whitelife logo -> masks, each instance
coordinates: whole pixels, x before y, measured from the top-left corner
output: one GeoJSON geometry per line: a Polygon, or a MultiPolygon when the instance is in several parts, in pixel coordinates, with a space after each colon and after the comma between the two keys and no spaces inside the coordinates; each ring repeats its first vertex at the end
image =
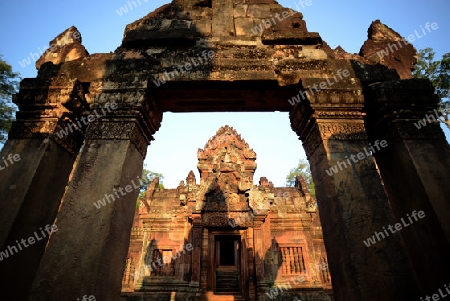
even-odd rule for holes
{"type": "Polygon", "coordinates": [[[198,62],[193,58],[191,58],[192,64],[189,62],[184,63],[177,66],[178,70],[176,70],[169,72],[166,71],[163,76],[161,76],[157,79],[153,81],[156,86],[159,87],[163,84],[164,84],[172,78],[175,79],[175,77],[185,73],[195,67],[199,66],[201,64],[205,64],[208,62],[208,58],[211,59],[215,57],[215,52],[212,50],[207,51],[205,50],[202,52],[202,57],[198,56],[197,58],[198,62]],[[203,56],[204,61],[202,58],[203,56]]]}
{"type": "MultiPolygon", "coordinates": [[[[27,66],[32,64],[33,62],[35,63],[40,57],[48,52],[48,51],[55,52],[60,48],[61,48],[69,43],[54,43],[56,44],[52,44],[49,46],[51,47],[45,46],[41,49],[39,46],[38,48],[40,55],[37,53],[30,52],[30,54],[31,55],[19,62],[19,65],[23,68],[27,67],[27,66]]],[[[72,39],[78,40],[80,39],[80,35],[79,31],[74,33],[69,33],[68,39],[72,39]]]]}
{"type": "MultiPolygon", "coordinates": [[[[348,167],[345,161],[340,161],[335,165],[330,168],[331,169],[326,170],[326,173],[330,176],[331,176],[338,173],[338,166],[342,171],[343,169],[343,165],[345,169],[352,165],[350,159],[355,163],[359,162],[359,161],[371,156],[371,155],[375,153],[375,151],[374,146],[373,148],[371,144],[369,144],[369,148],[371,152],[370,152],[365,148],[363,149],[365,153],[361,152],[360,152],[355,155],[355,154],[350,155],[349,159],[347,155],[346,157],[347,159],[348,167]]],[[[380,151],[380,146],[384,148],[388,146],[388,144],[386,140],[381,140],[383,141],[376,140],[374,144],[378,151],[380,151]]]]}
{"type": "Polygon", "coordinates": [[[28,238],[27,240],[23,239],[20,242],[16,240],[17,245],[15,246],[10,246],[8,245],[6,250],[2,252],[0,252],[0,261],[3,261],[3,259],[13,255],[17,253],[22,250],[22,245],[24,249],[25,248],[26,248],[43,239],[48,236],[53,232],[59,231],[56,225],[46,225],[45,228],[46,234],[42,228],[39,228],[42,235],[42,237],[40,237],[38,233],[34,231],[34,235],[28,238]]]}
{"type": "MultiPolygon", "coordinates": [[[[383,225],[383,229],[384,233],[382,232],[377,232],[375,231],[373,236],[362,242],[367,246],[365,247],[369,247],[382,239],[384,239],[389,236],[389,235],[389,230],[391,234],[393,234],[403,229],[403,227],[407,227],[409,226],[414,222],[409,214],[407,214],[408,220],[410,221],[410,225],[406,222],[405,222],[404,218],[401,218],[401,223],[396,223],[394,226],[390,225],[388,226],[388,230],[383,225]]],[[[416,222],[425,217],[425,215],[424,211],[422,211],[416,212],[416,210],[411,213],[411,214],[414,219],[416,222]]]]}
{"type": "Polygon", "coordinates": [[[5,169],[9,166],[14,164],[16,162],[20,161],[21,159],[19,154],[14,154],[16,155],[9,154],[6,160],[3,156],[2,159],[4,164],[4,168],[0,162],[0,171],[5,169]],[[9,164],[8,165],[8,160],[11,163],[9,164]]]}
{"type": "Polygon", "coordinates": [[[307,100],[307,96],[312,97],[315,93],[312,89],[314,88],[315,91],[318,92],[332,86],[337,83],[341,80],[350,76],[350,74],[349,70],[343,70],[343,72],[340,68],[337,72],[338,79],[336,76],[333,71],[333,77],[331,78],[326,78],[326,80],[314,85],[308,87],[310,92],[306,91],[300,90],[298,94],[292,98],[287,100],[293,107],[296,103],[300,103],[303,100],[307,100]]]}
{"type": "MultiPolygon", "coordinates": [[[[423,298],[422,296],[420,299],[420,301],[429,301],[433,300],[434,301],[438,301],[442,299],[440,298],[444,298],[450,295],[447,295],[450,294],[450,288],[446,285],[448,284],[444,284],[444,285],[446,292],[449,294],[447,294],[443,293],[443,289],[439,288],[438,290],[439,294],[433,294],[431,297],[427,295],[427,296],[423,298]]],[[[449,285],[450,287],[450,282],[449,285]]]]}
{"type": "MultiPolygon", "coordinates": [[[[107,115],[106,111],[105,113],[105,109],[109,112],[111,112],[111,110],[116,110],[118,107],[117,103],[114,103],[110,104],[109,102],[105,104],[105,108],[101,108],[101,111],[102,115],[99,115],[96,109],[94,111],[95,115],[92,115],[92,114],[87,117],[82,116],[81,121],[85,126],[89,123],[93,122],[107,115]]],[[[71,123],[67,124],[67,126],[58,132],[56,132],[56,136],[57,135],[59,139],[61,139],[69,134],[69,129],[71,133],[78,127],[79,129],[83,128],[83,127],[77,117],[76,119],[76,124],[71,123]]]]}
{"type": "MultiPolygon", "coordinates": [[[[121,16],[127,13],[135,8],[138,8],[136,1],[127,1],[127,5],[124,6],[119,8],[120,9],[116,9],[117,14],[120,16],[121,16]],[[134,6],[134,8],[133,9],[132,3],[134,6]],[[129,7],[129,11],[128,9],[129,7]]],[[[138,0],[137,1],[139,4],[139,6],[142,6],[141,0],[138,0]]],[[[150,0],[142,0],[145,3],[149,1],[150,0]]]]}
{"type": "MultiPolygon", "coordinates": [[[[89,297],[86,295],[83,296],[81,301],[96,301],[96,299],[94,295],[90,295],[89,297]]],[[[77,300],[80,300],[78,297],[77,300]]]]}
{"type": "MultiPolygon", "coordinates": [[[[399,49],[403,48],[403,46],[408,44],[408,42],[412,44],[412,42],[414,42],[417,38],[417,40],[427,35],[427,33],[424,28],[420,25],[421,31],[422,29],[423,36],[419,34],[417,30],[414,30],[414,34],[410,34],[407,38],[408,38],[408,41],[407,40],[403,38],[395,43],[390,43],[386,48],[381,50],[377,52],[377,55],[381,58],[382,58],[389,55],[389,53],[394,53],[394,52],[399,50],[399,49]],[[402,44],[403,41],[403,45],[402,44]]],[[[426,30],[427,28],[428,33],[431,33],[431,29],[436,31],[439,27],[437,23],[435,22],[432,23],[428,22],[425,25],[426,30]]]]}
{"type": "MultiPolygon", "coordinates": [[[[290,7],[289,11],[282,11],[281,14],[281,19],[279,13],[274,14],[276,16],[270,15],[271,18],[264,20],[258,25],[251,29],[252,33],[255,35],[257,35],[261,33],[267,28],[269,28],[273,26],[277,23],[277,18],[279,23],[280,22],[292,16],[298,12],[292,10],[290,7]]],[[[299,0],[298,3],[293,2],[296,6],[296,10],[300,11],[312,5],[312,0],[299,0]]]]}
{"type": "MultiPolygon", "coordinates": [[[[445,120],[445,119],[444,115],[439,115],[438,111],[436,109],[434,110],[435,116],[433,115],[427,114],[424,119],[420,120],[416,123],[414,123],[414,124],[417,129],[421,129],[423,127],[427,126],[427,125],[432,123],[433,121],[436,122],[439,120],[445,120]]],[[[448,114],[447,109],[446,111],[445,109],[444,114],[448,114]]]]}
{"type": "MultiPolygon", "coordinates": [[[[301,276],[297,276],[297,278],[291,277],[286,284],[281,284],[275,287],[270,289],[268,293],[267,291],[266,294],[270,299],[274,299],[279,293],[282,294],[284,290],[288,291],[287,290],[292,288],[292,284],[297,285],[307,281],[304,275],[299,275],[301,276]]],[[[293,300],[297,300],[299,299],[295,299],[293,300]]]]}

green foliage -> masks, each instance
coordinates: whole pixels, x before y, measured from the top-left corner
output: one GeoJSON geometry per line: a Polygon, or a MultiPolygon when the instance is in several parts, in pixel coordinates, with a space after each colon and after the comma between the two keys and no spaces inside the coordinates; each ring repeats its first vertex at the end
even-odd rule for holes
{"type": "Polygon", "coordinates": [[[450,112],[450,53],[444,54],[441,60],[435,60],[435,51],[431,48],[426,48],[419,51],[418,56],[418,62],[413,73],[413,78],[428,78],[435,88],[435,92],[441,99],[438,110],[444,119],[444,123],[450,128],[449,114],[450,112]]]}
{"type": "Polygon", "coordinates": [[[313,182],[309,164],[308,161],[304,160],[305,159],[300,159],[297,167],[294,168],[290,170],[290,172],[286,177],[286,185],[289,187],[293,187],[295,184],[296,178],[298,175],[302,176],[305,180],[307,184],[307,188],[308,188],[312,196],[315,197],[315,187],[313,182]]]}
{"type": "Polygon", "coordinates": [[[164,177],[161,173],[157,173],[146,169],[144,168],[142,173],[141,182],[140,189],[139,187],[140,192],[145,192],[148,186],[154,179],[158,177],[159,178],[160,186],[160,187],[164,188],[162,184],[162,179],[163,181],[164,177]]]}
{"type": "Polygon", "coordinates": [[[18,86],[20,77],[19,78],[19,73],[12,72],[12,67],[3,60],[0,54],[0,143],[4,143],[6,140],[8,132],[11,126],[12,122],[14,118],[15,108],[11,101],[11,95],[17,91],[18,86]]]}
{"type": "Polygon", "coordinates": [[[162,179],[163,181],[164,177],[161,173],[157,173],[144,168],[142,172],[142,175],[140,180],[141,182],[139,190],[139,194],[137,202],[137,207],[139,207],[140,199],[142,199],[145,195],[147,189],[150,184],[154,179],[158,177],[159,179],[159,187],[160,189],[164,189],[164,185],[162,183],[162,179]]]}

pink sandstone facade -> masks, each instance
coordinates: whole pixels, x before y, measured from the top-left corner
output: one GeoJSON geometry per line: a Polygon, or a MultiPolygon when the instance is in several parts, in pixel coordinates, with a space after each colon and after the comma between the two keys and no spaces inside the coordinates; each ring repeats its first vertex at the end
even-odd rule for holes
{"type": "Polygon", "coordinates": [[[298,177],[295,187],[276,187],[263,176],[258,185],[254,185],[253,177],[256,167],[256,154],[232,127],[224,126],[198,152],[198,167],[201,177],[198,184],[193,172],[175,189],[159,189],[158,178],[151,183],[135,215],[122,289],[124,300],[170,300],[269,300],[273,298],[280,300],[318,300],[329,301],[334,300],[319,216],[315,200],[310,194],[302,178],[298,177]]]}

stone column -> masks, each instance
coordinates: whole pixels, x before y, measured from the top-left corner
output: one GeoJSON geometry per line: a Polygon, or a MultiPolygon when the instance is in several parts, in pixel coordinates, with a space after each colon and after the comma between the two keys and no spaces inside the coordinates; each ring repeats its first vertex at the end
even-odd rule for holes
{"type": "Polygon", "coordinates": [[[11,159],[5,163],[0,159],[0,218],[2,225],[0,229],[0,252],[4,251],[9,255],[0,261],[0,281],[2,285],[2,295],[8,299],[24,300],[28,293],[49,237],[44,227],[53,223],[76,157],[83,141],[82,129],[75,125],[75,120],[87,105],[84,96],[85,92],[81,84],[76,80],[49,83],[36,79],[26,79],[21,82],[20,91],[14,100],[20,109],[9,133],[9,138],[0,154],[0,158],[11,159]],[[66,135],[59,132],[66,130],[66,135]],[[43,235],[41,229],[45,230],[43,235]]]}
{"type": "Polygon", "coordinates": [[[200,287],[200,278],[201,262],[202,240],[202,219],[200,214],[192,214],[192,234],[193,238],[192,239],[193,243],[192,258],[192,273],[190,285],[192,287],[200,287]]]}
{"type": "Polygon", "coordinates": [[[264,268],[265,252],[268,250],[264,250],[263,244],[264,238],[262,226],[267,215],[268,214],[255,214],[253,220],[253,233],[255,260],[255,271],[257,287],[260,287],[260,284],[265,281],[264,268]]]}
{"type": "Polygon", "coordinates": [[[247,256],[248,278],[245,283],[248,283],[248,295],[247,295],[250,300],[256,300],[257,296],[256,291],[257,290],[255,272],[255,268],[254,264],[255,260],[255,254],[254,231],[252,227],[248,227],[246,231],[246,248],[243,252],[247,252],[247,256]]]}
{"type": "Polygon", "coordinates": [[[58,231],[52,234],[35,279],[29,299],[34,301],[81,300],[84,295],[93,296],[98,300],[119,300],[122,280],[130,238],[130,234],[137,200],[139,181],[142,171],[142,167],[148,144],[152,140],[152,136],[159,127],[162,117],[152,103],[146,99],[145,92],[137,89],[129,90],[124,89],[116,90],[103,87],[103,93],[96,97],[92,110],[99,109],[109,103],[117,103],[120,108],[90,123],[86,131],[86,140],[56,219],[58,231]]]}
{"type": "Polygon", "coordinates": [[[404,219],[405,225],[399,232],[404,238],[408,251],[419,281],[425,293],[431,294],[449,282],[450,255],[450,204],[449,200],[450,192],[450,147],[437,121],[439,114],[435,111],[438,99],[429,80],[418,80],[414,79],[397,82],[379,83],[371,85],[368,89],[368,95],[366,99],[367,115],[367,123],[371,140],[386,140],[388,147],[374,154],[388,195],[398,223],[404,219]],[[424,211],[420,218],[416,215],[419,211],[424,211]]]}
{"type": "MultiPolygon", "coordinates": [[[[383,226],[392,225],[396,222],[371,156],[365,155],[355,163],[351,156],[365,151],[369,144],[363,120],[363,99],[361,86],[357,78],[337,83],[315,92],[307,94],[308,101],[303,101],[291,109],[290,116],[292,129],[297,133],[302,141],[311,166],[311,170],[317,193],[318,204],[335,297],[339,301],[412,300],[420,296],[412,271],[406,256],[403,243],[400,236],[396,235],[383,239],[368,247],[363,242],[374,235],[374,231],[381,231],[383,226]],[[336,171],[330,171],[334,166],[336,171]]],[[[303,81],[303,87],[319,86],[323,79],[303,81]]]]}

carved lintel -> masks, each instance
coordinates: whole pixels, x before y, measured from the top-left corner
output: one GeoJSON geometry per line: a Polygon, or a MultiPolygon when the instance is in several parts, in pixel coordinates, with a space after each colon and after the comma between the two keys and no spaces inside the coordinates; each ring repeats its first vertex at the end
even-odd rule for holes
{"type": "Polygon", "coordinates": [[[346,109],[341,110],[341,109],[330,110],[324,109],[315,109],[314,112],[314,117],[318,119],[329,119],[346,120],[351,119],[362,120],[366,115],[367,114],[361,111],[362,107],[355,107],[356,110],[346,109]]]}
{"type": "Polygon", "coordinates": [[[147,151],[147,147],[153,138],[145,135],[145,131],[135,119],[124,119],[116,120],[107,118],[89,124],[86,133],[86,140],[130,140],[136,147],[139,152],[145,157],[147,151]]]}
{"type": "Polygon", "coordinates": [[[364,97],[361,90],[320,90],[319,92],[309,93],[307,97],[311,104],[315,105],[326,104],[338,105],[339,104],[349,104],[360,105],[364,103],[364,97]]]}
{"type": "Polygon", "coordinates": [[[367,140],[367,134],[364,125],[363,120],[358,121],[350,122],[322,122],[318,121],[318,127],[321,134],[322,139],[343,140],[367,140]]]}
{"type": "Polygon", "coordinates": [[[209,212],[203,214],[202,219],[203,217],[203,227],[231,227],[233,228],[238,227],[253,227],[253,217],[247,212],[240,212],[242,213],[234,212],[209,212]]]}
{"type": "Polygon", "coordinates": [[[318,121],[312,126],[303,142],[306,154],[310,157],[320,146],[324,144],[326,140],[354,141],[357,140],[367,140],[367,134],[362,119],[358,121],[357,120],[344,122],[326,122],[318,121]]]}

